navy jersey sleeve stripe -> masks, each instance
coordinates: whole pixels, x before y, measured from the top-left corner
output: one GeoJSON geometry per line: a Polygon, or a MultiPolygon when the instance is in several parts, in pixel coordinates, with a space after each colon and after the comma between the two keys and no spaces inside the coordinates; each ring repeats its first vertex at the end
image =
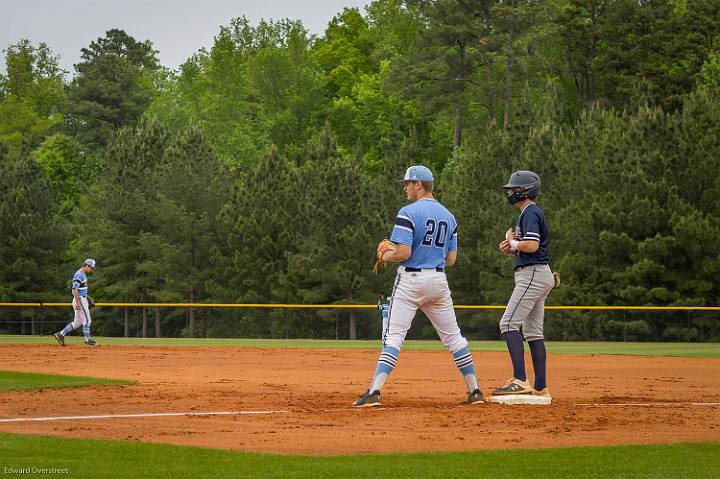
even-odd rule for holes
{"type": "Polygon", "coordinates": [[[395,223],[396,226],[399,227],[412,231],[414,231],[414,227],[413,222],[406,218],[407,217],[398,216],[395,223]]]}

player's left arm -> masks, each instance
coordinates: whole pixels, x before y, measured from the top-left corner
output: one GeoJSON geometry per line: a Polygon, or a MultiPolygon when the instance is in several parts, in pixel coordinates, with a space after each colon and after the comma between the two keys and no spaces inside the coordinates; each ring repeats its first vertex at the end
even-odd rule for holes
{"type": "Polygon", "coordinates": [[[415,224],[407,208],[402,208],[397,215],[395,224],[391,233],[390,240],[395,246],[394,248],[386,251],[381,255],[380,259],[385,262],[401,263],[407,260],[410,256],[412,252],[412,247],[415,224]]]}
{"type": "Polygon", "coordinates": [[[402,243],[397,243],[394,249],[386,251],[382,256],[382,260],[386,262],[400,263],[406,261],[410,256],[412,251],[410,246],[402,243]]]}

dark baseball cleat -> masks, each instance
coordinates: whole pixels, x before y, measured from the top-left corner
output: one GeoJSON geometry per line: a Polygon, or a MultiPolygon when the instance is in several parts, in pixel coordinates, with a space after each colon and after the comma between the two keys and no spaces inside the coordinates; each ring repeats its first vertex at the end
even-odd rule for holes
{"type": "Polygon", "coordinates": [[[470,404],[475,404],[484,403],[484,397],[482,391],[479,389],[475,389],[475,390],[469,393],[467,401],[470,404]]]}
{"type": "Polygon", "coordinates": [[[381,406],[380,395],[380,391],[375,391],[371,392],[368,390],[363,393],[353,404],[353,407],[360,408],[381,406]]]}
{"type": "Polygon", "coordinates": [[[53,335],[56,340],[61,346],[65,346],[64,337],[62,336],[58,333],[54,333],[53,335]]]}
{"type": "Polygon", "coordinates": [[[532,390],[533,390],[528,381],[522,381],[516,378],[512,378],[507,381],[505,386],[494,390],[492,394],[495,396],[501,395],[522,394],[532,394],[532,390]]]}
{"type": "Polygon", "coordinates": [[[83,342],[87,346],[94,347],[98,347],[99,345],[93,340],[91,339],[83,342]]]}

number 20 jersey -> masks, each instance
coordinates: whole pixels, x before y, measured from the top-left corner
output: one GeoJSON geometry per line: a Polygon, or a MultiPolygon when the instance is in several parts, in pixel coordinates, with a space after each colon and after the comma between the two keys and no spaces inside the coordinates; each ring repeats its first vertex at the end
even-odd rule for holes
{"type": "Polygon", "coordinates": [[[395,243],[410,245],[413,251],[408,259],[401,266],[422,269],[445,268],[445,259],[449,251],[457,250],[457,223],[455,218],[448,209],[436,200],[424,198],[407,205],[400,210],[397,216],[390,240],[395,243]]]}

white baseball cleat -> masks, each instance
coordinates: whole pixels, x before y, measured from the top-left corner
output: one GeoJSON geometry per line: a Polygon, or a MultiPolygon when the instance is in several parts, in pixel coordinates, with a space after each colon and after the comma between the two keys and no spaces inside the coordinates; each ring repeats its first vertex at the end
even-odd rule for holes
{"type": "Polygon", "coordinates": [[[493,396],[508,395],[532,394],[533,389],[528,380],[524,381],[515,378],[511,378],[506,382],[505,386],[495,389],[492,394],[493,396]]]}

